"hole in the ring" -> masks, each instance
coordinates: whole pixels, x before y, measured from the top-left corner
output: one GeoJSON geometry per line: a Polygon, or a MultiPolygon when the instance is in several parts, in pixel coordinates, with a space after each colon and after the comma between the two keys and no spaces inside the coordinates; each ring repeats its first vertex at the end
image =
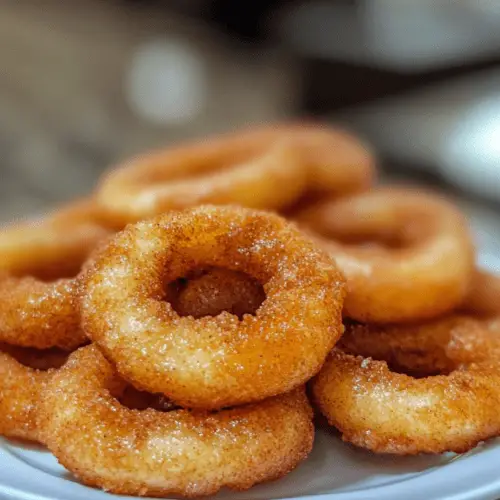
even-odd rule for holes
{"type": "Polygon", "coordinates": [[[409,357],[405,360],[403,355],[395,356],[391,354],[385,357],[383,356],[374,356],[366,352],[361,353],[348,349],[341,348],[342,351],[355,356],[360,355],[366,359],[370,359],[374,361],[383,361],[387,364],[388,368],[392,373],[406,375],[415,379],[421,379],[441,375],[450,375],[455,370],[448,368],[450,367],[440,369],[432,365],[432,361],[425,362],[423,359],[418,361],[409,357]]]}
{"type": "Polygon", "coordinates": [[[42,349],[44,350],[34,348],[22,347],[1,343],[0,346],[0,350],[11,356],[24,366],[39,370],[46,371],[52,368],[60,368],[66,361],[70,353],[61,349],[56,348],[42,349]]]}
{"type": "Polygon", "coordinates": [[[394,373],[406,375],[416,379],[421,379],[434,376],[443,375],[448,375],[452,372],[448,370],[439,370],[432,367],[426,367],[422,366],[418,367],[407,364],[400,363],[396,360],[389,360],[389,362],[386,361],[389,369],[394,373]]]}
{"type": "Polygon", "coordinates": [[[402,217],[399,223],[373,220],[359,221],[357,226],[352,226],[338,221],[334,224],[311,222],[307,220],[299,221],[299,225],[307,232],[321,239],[332,240],[342,244],[370,251],[404,250],[412,247],[426,236],[429,232],[427,219],[415,217],[405,221],[402,217]]]}
{"type": "Polygon", "coordinates": [[[81,263],[76,262],[74,263],[54,264],[50,266],[45,266],[40,268],[36,268],[29,272],[23,273],[23,276],[29,275],[38,280],[48,283],[56,281],[60,279],[69,278],[73,278],[77,276],[81,269],[81,263]]]}
{"type": "MultiPolygon", "coordinates": [[[[369,356],[362,354],[363,357],[370,358],[375,361],[385,361],[390,371],[396,374],[402,374],[417,379],[421,379],[441,375],[449,375],[454,370],[447,368],[439,369],[433,366],[431,362],[427,363],[423,361],[417,362],[409,357],[407,361],[402,357],[387,356],[386,358],[379,356],[369,356]]],[[[351,352],[350,354],[355,354],[351,352]]]]}
{"type": "Polygon", "coordinates": [[[389,231],[386,233],[382,231],[377,234],[340,234],[333,235],[325,231],[326,232],[319,232],[320,236],[327,239],[331,238],[345,245],[351,245],[361,249],[374,250],[394,250],[403,249],[411,245],[407,238],[400,234],[395,234],[389,231]]]}
{"type": "Polygon", "coordinates": [[[183,409],[189,412],[206,414],[217,413],[220,411],[233,409],[235,407],[226,407],[216,410],[195,410],[187,408],[183,408],[177,405],[166,396],[160,393],[151,393],[137,389],[132,385],[119,378],[113,379],[112,387],[109,387],[109,393],[114,398],[123,406],[129,409],[143,411],[149,409],[161,412],[168,412],[183,409]]]}
{"type": "Polygon", "coordinates": [[[266,297],[263,287],[256,279],[243,272],[217,267],[208,267],[203,269],[198,269],[181,278],[167,284],[166,289],[166,299],[180,316],[191,316],[195,318],[200,318],[206,316],[216,316],[225,310],[241,319],[246,314],[254,315],[266,297]]]}
{"type": "MultiPolygon", "coordinates": [[[[374,339],[373,343],[357,341],[347,333],[340,341],[336,347],[348,354],[385,362],[392,373],[407,375],[411,377],[417,379],[441,375],[449,375],[457,368],[455,363],[446,355],[445,350],[437,349],[430,350],[417,346],[398,346],[382,345],[374,339]]],[[[347,325],[356,323],[347,321],[347,325]]]]}
{"type": "Polygon", "coordinates": [[[155,394],[139,390],[129,384],[119,384],[121,387],[110,390],[111,395],[118,400],[120,404],[130,409],[139,410],[153,409],[157,411],[166,412],[180,408],[162,394],[155,394]]]}

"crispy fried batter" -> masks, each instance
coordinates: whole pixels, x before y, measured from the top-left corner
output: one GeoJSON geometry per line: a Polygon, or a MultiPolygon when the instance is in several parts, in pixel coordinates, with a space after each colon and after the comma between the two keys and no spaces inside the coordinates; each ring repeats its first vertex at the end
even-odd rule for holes
{"type": "Polygon", "coordinates": [[[80,319],[78,311],[78,274],[86,259],[98,243],[109,236],[110,232],[98,224],[95,206],[91,200],[83,200],[69,205],[40,220],[13,226],[0,233],[0,267],[3,271],[0,278],[0,341],[22,346],[43,349],[54,347],[71,350],[84,343],[87,339],[80,328],[80,319]]]}
{"type": "Polygon", "coordinates": [[[83,344],[88,339],[80,327],[80,317],[78,311],[78,280],[66,278],[47,283],[31,277],[19,278],[10,278],[0,279],[0,341],[16,345],[41,349],[56,347],[71,350],[83,344]]]}
{"type": "Polygon", "coordinates": [[[109,230],[103,227],[100,222],[99,210],[92,199],[83,199],[62,207],[43,217],[36,219],[11,225],[0,230],[0,270],[12,276],[32,276],[45,280],[63,277],[70,277],[77,273],[82,263],[87,257],[98,241],[110,234],[109,230]]]}
{"type": "Polygon", "coordinates": [[[139,389],[163,393],[181,406],[201,408],[216,408],[255,401],[287,391],[301,385],[317,372],[342,331],[341,312],[344,295],[343,279],[330,257],[302,236],[298,230],[279,217],[268,213],[233,207],[203,207],[176,213],[171,213],[128,227],[113,239],[109,245],[97,258],[83,280],[81,308],[83,329],[116,366],[119,373],[139,389]],[[179,316],[165,298],[164,284],[183,276],[197,267],[220,266],[249,274],[263,285],[267,298],[253,315],[245,315],[242,320],[227,312],[198,319],[179,316]]]}
{"type": "Polygon", "coordinates": [[[413,454],[422,453],[465,452],[483,440],[500,435],[500,420],[498,409],[500,402],[500,373],[498,362],[500,351],[500,325],[494,321],[484,321],[471,318],[455,317],[416,327],[355,327],[347,332],[344,344],[351,352],[362,352],[363,356],[357,356],[335,349],[312,384],[313,398],[330,423],[340,430],[344,440],[378,453],[413,454]],[[438,373],[442,370],[443,375],[427,376],[418,379],[391,371],[386,360],[402,369],[422,375],[426,373],[438,373]],[[366,356],[375,356],[379,361],[366,356]]]}
{"type": "Polygon", "coordinates": [[[36,441],[41,441],[37,421],[38,406],[43,388],[54,371],[50,369],[60,367],[67,358],[67,353],[58,350],[38,351],[34,349],[26,349],[2,344],[0,348],[0,435],[36,441]]]}

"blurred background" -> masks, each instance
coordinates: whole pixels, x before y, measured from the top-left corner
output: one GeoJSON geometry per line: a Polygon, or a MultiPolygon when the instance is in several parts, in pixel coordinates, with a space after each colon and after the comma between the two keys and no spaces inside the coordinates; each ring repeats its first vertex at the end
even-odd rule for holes
{"type": "Polygon", "coordinates": [[[342,1],[224,0],[87,0],[76,3],[59,0],[3,0],[0,18],[0,176],[0,216],[4,221],[40,211],[52,204],[88,192],[104,169],[139,151],[253,124],[294,117],[312,117],[343,124],[367,140],[378,151],[385,179],[407,179],[442,186],[455,194],[471,215],[481,220],[486,234],[496,230],[500,195],[500,2],[493,0],[346,0],[342,1]]]}

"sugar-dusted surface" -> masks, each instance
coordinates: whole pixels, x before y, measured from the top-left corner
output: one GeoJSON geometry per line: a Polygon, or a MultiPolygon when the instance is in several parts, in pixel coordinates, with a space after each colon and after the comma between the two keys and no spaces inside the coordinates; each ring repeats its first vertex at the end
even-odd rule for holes
{"type": "Polygon", "coordinates": [[[58,367],[65,361],[67,356],[61,351],[55,350],[50,350],[46,352],[9,346],[1,344],[0,357],[0,435],[37,441],[41,439],[37,422],[38,407],[42,391],[47,381],[54,371],[46,371],[58,367]]]}
{"type": "MultiPolygon", "coordinates": [[[[417,500],[424,498],[431,500],[493,500],[500,497],[500,481],[498,475],[498,465],[500,458],[500,443],[498,439],[490,440],[464,455],[453,454],[406,456],[376,454],[341,441],[338,432],[318,421],[314,448],[307,460],[281,480],[255,486],[246,492],[222,491],[215,498],[222,500],[267,500],[271,499],[316,500],[398,500],[402,498],[417,500]]],[[[118,499],[99,489],[86,487],[58,463],[54,456],[46,449],[17,441],[0,439],[0,495],[18,500],[102,500],[118,499]]],[[[493,237],[494,227],[485,225],[485,230],[478,233],[479,263],[487,268],[499,272],[498,243],[493,237]]]]}
{"type": "Polygon", "coordinates": [[[0,341],[28,347],[35,347],[41,349],[53,347],[58,347],[70,350],[84,343],[87,338],[80,328],[80,316],[78,310],[78,285],[76,279],[62,279],[47,283],[31,277],[23,278],[7,278],[0,281],[0,341]]]}
{"type": "Polygon", "coordinates": [[[155,496],[178,494],[189,496],[213,494],[224,486],[237,490],[246,489],[256,483],[281,477],[290,471],[308,455],[312,446],[314,432],[312,413],[303,388],[259,403],[216,412],[191,412],[187,410],[175,410],[165,413],[149,409],[143,411],[127,409],[110,395],[109,389],[116,383],[116,373],[94,345],[80,349],[71,356],[67,364],[53,376],[44,393],[40,422],[47,445],[61,463],[86,484],[95,485],[112,492],[155,496]]]}
{"type": "MultiPolygon", "coordinates": [[[[410,456],[405,457],[375,454],[342,442],[337,433],[321,424],[317,426],[313,450],[306,461],[280,480],[254,486],[250,490],[239,492],[223,490],[213,498],[219,500],[267,500],[271,499],[346,500],[399,500],[403,497],[416,500],[417,493],[431,500],[441,500],[446,493],[455,500],[453,493],[459,493],[464,500],[492,500],[496,495],[483,495],[484,491],[500,491],[500,482],[495,485],[495,468],[500,444],[495,440],[463,456],[453,454],[410,456]]],[[[59,464],[54,456],[46,448],[32,446],[17,442],[0,439],[0,466],[3,476],[0,486],[0,493],[9,494],[17,500],[27,500],[36,495],[38,500],[109,500],[122,497],[108,494],[102,490],[85,486],[72,474],[59,464]]],[[[171,499],[180,497],[172,495],[166,495],[171,499]]]]}
{"type": "Polygon", "coordinates": [[[315,374],[342,332],[341,311],[344,295],[343,279],[330,257],[301,235],[296,228],[277,216],[263,212],[227,207],[204,207],[166,215],[128,227],[114,238],[100,254],[84,280],[81,309],[84,330],[116,365],[120,374],[140,389],[163,393],[184,407],[215,408],[255,401],[287,391],[302,384],[315,374]],[[192,318],[179,316],[164,298],[164,284],[206,265],[222,267],[244,272],[258,280],[264,287],[266,298],[254,315],[245,315],[242,320],[226,312],[214,317],[192,318]]]}
{"type": "Polygon", "coordinates": [[[23,346],[40,348],[59,347],[70,350],[82,344],[86,339],[80,328],[80,318],[78,310],[78,275],[84,262],[97,243],[111,233],[99,224],[95,205],[89,200],[82,200],[66,206],[42,218],[10,226],[0,231],[0,341],[23,346]]]}
{"type": "Polygon", "coordinates": [[[420,327],[354,327],[347,335],[345,344],[350,351],[358,351],[364,356],[356,356],[335,349],[312,384],[313,397],[321,411],[335,427],[341,431],[344,440],[377,452],[403,454],[455,452],[465,452],[484,440],[500,435],[500,419],[497,411],[500,404],[499,335],[499,325],[496,321],[456,317],[420,327]],[[417,379],[407,375],[393,372],[389,369],[385,360],[405,370],[422,375],[451,372],[417,379]],[[365,356],[376,356],[380,361],[365,356]]]}

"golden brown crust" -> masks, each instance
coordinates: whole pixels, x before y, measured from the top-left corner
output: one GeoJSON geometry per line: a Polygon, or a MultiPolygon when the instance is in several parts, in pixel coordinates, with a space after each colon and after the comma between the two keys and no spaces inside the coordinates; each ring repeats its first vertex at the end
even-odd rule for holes
{"type": "MultiPolygon", "coordinates": [[[[276,134],[280,133],[293,139],[294,143],[301,149],[301,156],[309,174],[308,189],[314,194],[326,194],[337,197],[367,190],[373,185],[376,178],[376,161],[373,151],[358,138],[350,134],[345,130],[312,122],[310,123],[298,123],[284,124],[268,128],[267,133],[272,131],[276,134]]],[[[261,132],[266,133],[266,128],[261,132]]]]}
{"type": "Polygon", "coordinates": [[[20,438],[35,441],[41,441],[37,420],[38,408],[42,391],[47,381],[54,371],[47,369],[59,366],[65,361],[65,356],[60,352],[54,351],[46,352],[1,345],[0,354],[0,434],[7,437],[20,438]]]}
{"type": "Polygon", "coordinates": [[[494,321],[482,322],[469,318],[458,318],[442,320],[436,326],[409,327],[405,332],[404,327],[353,329],[346,335],[354,337],[359,334],[358,339],[346,338],[346,344],[351,351],[358,349],[381,357],[385,361],[375,361],[371,357],[355,356],[335,349],[312,384],[313,399],[329,422],[340,430],[344,440],[378,453],[413,454],[422,453],[465,452],[483,440],[500,435],[500,420],[497,415],[500,402],[500,373],[498,367],[500,325],[494,321]],[[452,371],[448,374],[416,378],[390,371],[385,358],[405,369],[424,372],[452,371]],[[428,333],[437,333],[434,338],[428,333]],[[396,339],[401,336],[401,345],[396,339]]]}
{"type": "Polygon", "coordinates": [[[92,199],[84,199],[69,204],[41,218],[11,225],[0,230],[0,270],[12,276],[33,276],[45,280],[74,276],[78,271],[82,263],[99,240],[110,234],[109,230],[104,228],[99,221],[98,209],[92,199]]]}
{"type": "Polygon", "coordinates": [[[346,277],[348,292],[345,303],[345,315],[358,321],[381,323],[408,322],[436,317],[458,306],[463,300],[470,286],[474,268],[474,250],[471,237],[464,217],[452,204],[435,194],[404,188],[380,188],[369,192],[338,200],[322,202],[299,213],[295,217],[303,229],[313,237],[315,241],[331,254],[346,277]]]}
{"type": "Polygon", "coordinates": [[[69,205],[38,221],[34,221],[12,227],[0,233],[0,265],[9,271],[0,271],[0,341],[22,346],[43,349],[54,347],[71,350],[84,343],[87,339],[80,328],[80,320],[78,305],[79,272],[85,260],[99,242],[110,236],[110,232],[98,224],[95,204],[90,200],[82,200],[69,205]]]}
{"type": "Polygon", "coordinates": [[[116,378],[116,373],[94,345],[79,350],[71,356],[67,364],[54,375],[44,393],[40,422],[47,445],[61,463],[86,484],[99,487],[114,493],[155,496],[178,494],[188,497],[215,494],[222,486],[242,491],[257,483],[281,477],[297,466],[311,450],[314,433],[311,410],[302,388],[288,394],[269,399],[259,403],[213,413],[176,410],[165,413],[149,409],[142,411],[126,409],[111,396],[108,389],[116,378]]]}
{"type": "Polygon", "coordinates": [[[116,365],[118,372],[139,389],[163,393],[183,407],[216,408],[255,401],[287,391],[302,384],[315,374],[342,332],[341,313],[344,294],[343,279],[331,259],[280,217],[263,212],[231,207],[203,207],[176,213],[171,213],[128,227],[114,238],[109,245],[98,257],[83,279],[81,309],[83,329],[116,365]],[[267,297],[254,315],[245,315],[242,320],[228,313],[197,319],[179,316],[164,298],[164,284],[188,273],[200,266],[222,266],[249,274],[262,283],[267,297]]]}
{"type": "Polygon", "coordinates": [[[41,349],[56,347],[71,350],[83,344],[88,339],[80,327],[80,316],[78,310],[78,279],[63,279],[48,283],[42,282],[32,277],[16,278],[11,278],[0,279],[0,341],[16,345],[41,349]]]}
{"type": "Polygon", "coordinates": [[[102,181],[97,193],[97,198],[108,221],[118,227],[171,210],[181,209],[205,203],[220,204],[235,204],[257,208],[277,208],[292,202],[305,190],[307,175],[298,155],[296,146],[285,137],[265,145],[242,135],[225,138],[221,138],[145,155],[110,171],[102,181]]]}
{"type": "Polygon", "coordinates": [[[278,209],[291,204],[303,193],[306,188],[338,195],[363,190],[372,184],[375,173],[373,154],[356,139],[343,131],[312,124],[283,124],[260,128],[198,142],[163,151],[147,154],[110,171],[102,181],[97,193],[97,198],[108,219],[119,227],[173,209],[181,209],[205,203],[219,204],[231,204],[264,209],[278,209]]]}

